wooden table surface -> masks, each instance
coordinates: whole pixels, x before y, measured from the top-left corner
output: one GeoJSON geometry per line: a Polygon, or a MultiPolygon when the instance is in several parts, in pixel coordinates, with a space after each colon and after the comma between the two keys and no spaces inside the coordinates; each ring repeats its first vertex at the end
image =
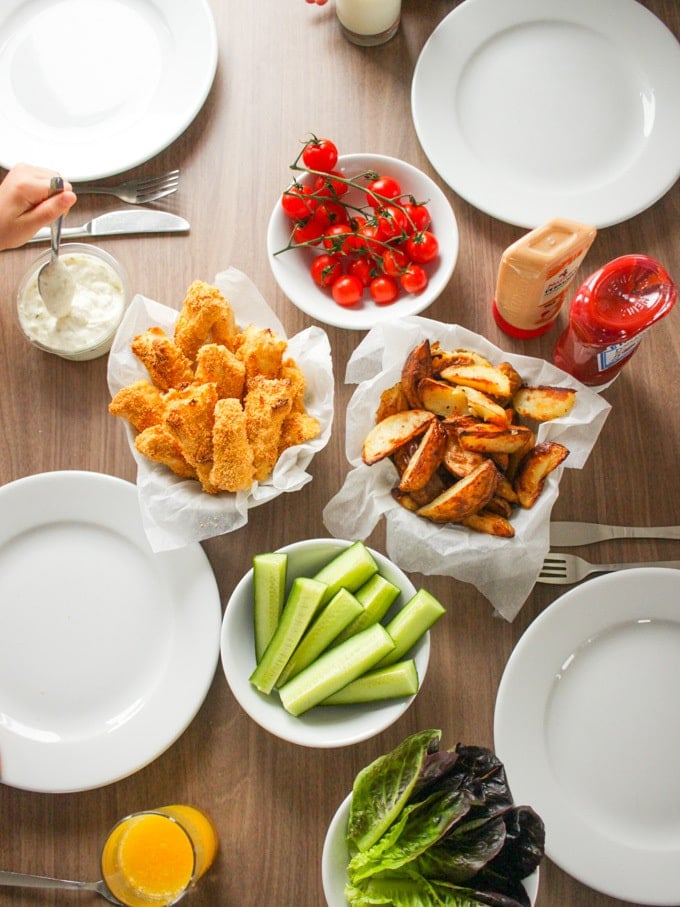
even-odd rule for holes
{"type": "MultiPolygon", "coordinates": [[[[433,175],[452,203],[460,228],[460,255],[450,284],[425,315],[444,322],[458,322],[511,352],[550,358],[557,330],[530,342],[504,337],[492,319],[490,304],[501,252],[524,232],[471,207],[438,179],[417,141],[410,110],[410,82],[418,54],[434,27],[457,4],[451,0],[405,0],[399,35],[382,48],[361,49],[347,43],[340,34],[331,3],[321,8],[296,0],[263,3],[211,0],[219,36],[219,63],[215,83],[202,110],[181,137],[131,175],[181,168],[181,190],[164,206],[190,219],[189,236],[110,238],[100,243],[126,265],[134,290],[177,308],[192,279],[208,280],[230,264],[249,275],[274,308],[291,336],[309,325],[311,320],[286,300],[276,286],[266,259],[265,236],[269,215],[288,179],[288,167],[308,133],[332,137],[344,152],[369,151],[399,157],[433,175]]],[[[369,741],[342,749],[305,749],[279,740],[256,725],[234,701],[220,667],[198,715],[178,741],[151,764],[126,779],[97,790],[68,794],[36,793],[0,785],[0,867],[84,879],[98,877],[98,853],[105,832],[122,814],[172,801],[197,804],[212,814],[222,839],[219,859],[189,900],[197,907],[218,905],[308,907],[324,904],[320,866],[325,829],[360,768],[417,729],[441,727],[443,746],[463,742],[491,746],[496,689],[512,648],[533,619],[564,590],[538,584],[512,624],[500,618],[474,587],[446,578],[411,576],[443,601],[448,612],[433,634],[430,671],[413,707],[392,727],[369,741]]],[[[135,480],[135,468],[121,423],[107,413],[106,359],[74,364],[36,351],[26,343],[16,322],[14,288],[37,250],[31,246],[1,255],[0,364],[1,485],[43,471],[79,468],[135,480]]],[[[565,470],[553,517],[627,524],[678,523],[680,406],[676,375],[680,354],[680,312],[675,311],[651,331],[634,358],[605,396],[613,408],[593,453],[583,470],[565,470]]],[[[302,538],[326,536],[322,507],[339,488],[348,469],[344,453],[344,411],[353,388],[343,385],[345,364],[364,334],[328,327],[336,378],[336,416],[330,444],[311,463],[312,483],[251,512],[246,528],[204,543],[224,604],[255,554],[302,538]]],[[[680,278],[680,184],[648,210],[625,223],[600,231],[579,278],[618,255],[645,251],[680,278]]],[[[615,907],[624,903],[589,889],[546,860],[542,868],[538,907],[615,907]]],[[[600,560],[678,558],[678,542],[617,541],[579,552],[600,560]]],[[[94,904],[95,895],[1,889],[0,905],[94,904]]],[[[646,5],[679,35],[680,7],[675,0],[647,0],[646,5]]],[[[83,197],[68,220],[73,223],[118,204],[105,198],[83,197]]],[[[366,542],[384,552],[383,523],[366,542]]],[[[564,143],[578,142],[565,122],[564,143]]]]}

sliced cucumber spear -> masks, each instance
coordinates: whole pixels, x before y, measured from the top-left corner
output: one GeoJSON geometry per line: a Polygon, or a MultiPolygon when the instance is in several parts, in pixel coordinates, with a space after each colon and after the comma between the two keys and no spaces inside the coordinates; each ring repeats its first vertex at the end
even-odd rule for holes
{"type": "Polygon", "coordinates": [[[302,577],[298,577],[293,582],[276,629],[262,657],[250,677],[250,682],[261,692],[267,694],[271,692],[285,666],[315,614],[326,591],[326,585],[314,579],[302,577]]]}
{"type": "Polygon", "coordinates": [[[283,553],[269,553],[257,555],[253,558],[254,629],[256,661],[260,661],[277,627],[284,603],[287,565],[287,555],[283,553]]]}
{"type": "Polygon", "coordinates": [[[315,574],[314,579],[327,585],[327,589],[322,604],[326,603],[343,587],[353,593],[357,590],[373,575],[378,572],[378,565],[366,546],[361,541],[357,541],[339,553],[328,563],[315,574]]]}
{"type": "Polygon", "coordinates": [[[284,708],[294,716],[298,716],[321,702],[373,667],[378,661],[394,648],[393,640],[381,624],[374,624],[336,647],[329,649],[306,668],[278,690],[284,708]]]}
{"type": "Polygon", "coordinates": [[[376,667],[385,667],[398,661],[405,655],[425,632],[445,613],[445,609],[436,598],[426,590],[421,588],[404,606],[386,626],[387,631],[396,645],[381,661],[377,663],[376,667]]]}
{"type": "Polygon", "coordinates": [[[340,705],[357,704],[416,695],[418,691],[419,681],[414,659],[408,659],[383,668],[376,668],[362,675],[323,701],[322,705],[340,705]]]}
{"type": "Polygon", "coordinates": [[[354,595],[342,587],[320,612],[306,632],[284,669],[276,684],[280,687],[315,660],[331,643],[346,626],[365,610],[354,595]]]}
{"type": "Polygon", "coordinates": [[[390,607],[400,594],[400,589],[377,572],[355,592],[356,600],[364,607],[362,613],[354,619],[352,623],[339,634],[334,644],[341,642],[372,624],[381,621],[388,611],[390,607]]]}

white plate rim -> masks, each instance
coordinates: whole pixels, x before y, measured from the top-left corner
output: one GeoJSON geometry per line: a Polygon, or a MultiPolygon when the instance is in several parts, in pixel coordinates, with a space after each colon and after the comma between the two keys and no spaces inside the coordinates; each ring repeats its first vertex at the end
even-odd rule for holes
{"type": "MultiPolygon", "coordinates": [[[[427,186],[435,234],[439,238],[445,237],[446,253],[442,255],[426,289],[422,294],[403,296],[391,305],[379,306],[367,301],[363,308],[342,308],[314,285],[310,275],[308,293],[296,293],[297,282],[287,260],[288,253],[274,254],[286,245],[290,230],[278,198],[270,216],[267,232],[267,255],[273,275],[287,299],[304,313],[318,321],[337,328],[366,331],[381,323],[387,323],[406,316],[419,314],[435,302],[447,286],[455,268],[459,250],[459,231],[455,214],[443,191],[432,178],[408,162],[387,155],[356,152],[340,155],[336,169],[341,171],[354,168],[382,170],[387,173],[405,174],[413,183],[422,182],[427,186]],[[321,310],[314,300],[322,299],[327,305],[321,310]]],[[[414,191],[411,183],[404,185],[402,176],[402,188],[408,193],[414,191]]]]}
{"type": "MultiPolygon", "coordinates": [[[[323,843],[321,872],[323,888],[328,907],[346,907],[347,902],[343,895],[344,887],[347,881],[347,862],[349,856],[345,842],[345,838],[352,796],[351,791],[339,806],[330,823],[323,843]]],[[[529,897],[532,905],[535,904],[539,886],[540,868],[522,881],[529,897]]]]}
{"type": "MultiPolygon", "coordinates": [[[[161,574],[168,581],[158,590],[168,597],[167,657],[159,660],[157,677],[139,677],[147,689],[119,726],[84,735],[43,742],[14,734],[3,717],[0,700],[0,781],[12,787],[46,793],[72,792],[94,789],[119,780],[143,768],[168,749],[188,727],[202,705],[212,683],[219,658],[220,598],[215,576],[203,549],[197,544],[169,553],[154,554],[146,539],[139,512],[137,490],[133,484],[113,476],[81,470],[60,470],[23,477],[0,487],[0,514],[9,518],[0,538],[0,550],[24,533],[49,527],[82,523],[118,535],[124,544],[129,544],[153,574],[161,574]]],[[[58,650],[55,646],[55,663],[49,670],[57,671],[58,650]]],[[[126,671],[134,675],[134,665],[126,664],[126,671]]],[[[63,606],[56,593],[52,600],[63,606]]]]}
{"type": "MultiPolygon", "coordinates": [[[[200,111],[212,87],[218,63],[218,41],[215,23],[208,0],[195,0],[189,5],[183,0],[134,0],[129,9],[147,11],[149,21],[158,15],[163,21],[157,31],[159,43],[165,42],[167,57],[157,84],[148,86],[149,102],[111,134],[101,130],[106,123],[74,125],[71,130],[56,128],[22,105],[20,98],[13,98],[17,108],[15,119],[9,118],[7,103],[0,112],[0,128],[4,136],[0,164],[8,169],[21,160],[57,170],[73,182],[105,178],[132,168],[148,160],[164,149],[183,133],[200,111]],[[178,81],[177,73],[184,73],[184,78],[178,81]]],[[[33,0],[12,0],[0,14],[0,38],[4,26],[15,14],[31,16],[33,0]]],[[[78,15],[67,6],[80,0],[58,0],[63,7],[62,18],[77,37],[78,15]]],[[[0,75],[3,71],[3,43],[0,39],[0,75]]],[[[35,5],[35,15],[42,15],[44,5],[35,5]]],[[[66,98],[57,97],[53,100],[66,106],[66,98]]],[[[11,96],[11,85],[5,84],[11,96]]]]}
{"type": "Polygon", "coordinates": [[[554,678],[574,652],[598,635],[641,620],[657,619],[680,624],[677,603],[680,590],[680,571],[649,566],[598,576],[567,591],[536,617],[518,641],[507,662],[498,688],[494,717],[494,737],[496,752],[505,764],[515,799],[529,804],[542,816],[546,827],[546,855],[563,870],[587,886],[615,898],[662,907],[677,905],[680,894],[679,855],[677,842],[662,851],[628,846],[590,825],[551,772],[545,739],[545,718],[554,678]]]}
{"type": "MultiPolygon", "coordinates": [[[[296,718],[286,712],[276,695],[267,696],[256,690],[248,680],[255,666],[252,615],[252,609],[238,608],[238,599],[252,589],[252,567],[239,581],[226,604],[222,625],[220,650],[222,667],[229,688],[242,709],[261,727],[278,738],[304,747],[324,749],[353,745],[375,736],[398,720],[410,706],[418,694],[401,700],[351,706],[319,706],[296,718]]],[[[320,567],[329,559],[328,552],[340,552],[351,544],[350,540],[330,539],[309,539],[278,548],[278,552],[289,553],[293,557],[312,559],[320,567]],[[321,540],[325,550],[319,554],[314,551],[321,540]]],[[[402,592],[392,608],[401,606],[417,591],[406,575],[379,552],[369,548],[384,576],[401,588],[402,592]]],[[[426,675],[430,652],[430,635],[428,630],[412,650],[422,687],[426,675]]]]}
{"type": "MultiPolygon", "coordinates": [[[[673,186],[680,175],[680,159],[677,154],[677,135],[680,128],[680,101],[676,90],[680,74],[680,45],[663,22],[636,0],[575,0],[567,5],[559,0],[522,0],[508,5],[504,0],[467,0],[444,17],[423,47],[415,66],[411,89],[412,116],[418,139],[433,167],[453,190],[475,207],[503,221],[531,229],[556,216],[570,217],[600,228],[619,223],[647,209],[673,186]],[[537,184],[533,192],[524,184],[514,186],[484,163],[483,167],[465,145],[452,116],[448,122],[440,113],[450,107],[459,72],[487,41],[501,34],[503,29],[517,27],[539,21],[557,22],[589,28],[608,41],[620,45],[621,57],[630,58],[642,75],[649,76],[654,96],[654,125],[630,168],[609,184],[564,192],[556,183],[549,192],[544,184],[537,184]],[[455,71],[446,76],[453,65],[455,71]]],[[[563,135],[553,137],[561,143],[578,141],[578,126],[572,122],[565,124],[563,135]]],[[[499,136],[501,143],[512,142],[512,136],[499,136]]]]}

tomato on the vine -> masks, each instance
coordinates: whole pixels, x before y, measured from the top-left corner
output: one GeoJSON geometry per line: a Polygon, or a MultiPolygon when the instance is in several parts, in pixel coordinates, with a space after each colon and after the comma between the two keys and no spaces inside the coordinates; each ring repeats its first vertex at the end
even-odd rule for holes
{"type": "Polygon", "coordinates": [[[347,244],[349,238],[353,236],[353,232],[350,224],[339,223],[331,226],[326,230],[323,239],[323,244],[326,249],[335,253],[342,253],[346,254],[350,249],[347,244]]]}
{"type": "Polygon", "coordinates": [[[281,198],[281,204],[284,211],[288,217],[294,220],[299,221],[306,219],[313,213],[318,203],[315,197],[313,197],[313,189],[309,186],[295,183],[285,190],[281,198]]]}
{"type": "Polygon", "coordinates": [[[361,282],[364,287],[368,287],[374,275],[374,265],[372,259],[367,256],[360,256],[351,259],[347,267],[347,273],[357,277],[361,282]]]}
{"type": "Polygon", "coordinates": [[[302,153],[302,160],[305,166],[311,170],[321,171],[327,173],[334,169],[338,159],[338,151],[337,147],[331,140],[323,138],[320,139],[314,138],[307,142],[302,153]]]}
{"type": "Polygon", "coordinates": [[[342,179],[336,178],[343,176],[335,171],[329,171],[326,176],[316,175],[313,186],[316,195],[322,197],[336,198],[346,194],[349,188],[346,182],[342,179]]]}
{"type": "Polygon", "coordinates": [[[402,194],[402,190],[398,181],[392,177],[388,176],[381,176],[369,182],[367,187],[366,196],[368,204],[375,208],[379,208],[385,205],[389,200],[398,199],[402,194]]]}
{"type": "Polygon", "coordinates": [[[414,204],[409,202],[403,206],[408,222],[407,232],[412,233],[421,232],[430,228],[431,224],[431,218],[429,210],[425,204],[414,204]]]}
{"type": "Polygon", "coordinates": [[[386,274],[393,277],[397,277],[401,275],[406,268],[409,262],[408,256],[402,249],[395,247],[389,247],[381,255],[382,270],[386,274]]]}
{"type": "Polygon", "coordinates": [[[401,285],[406,292],[412,294],[417,294],[423,291],[428,283],[428,276],[424,269],[418,264],[410,262],[400,278],[401,285]]]}
{"type": "Polygon", "coordinates": [[[423,231],[415,234],[407,239],[404,245],[405,251],[412,261],[422,264],[428,263],[434,260],[437,256],[439,252],[439,244],[434,234],[429,231],[423,231]]]}
{"type": "Polygon", "coordinates": [[[325,232],[328,226],[324,219],[316,217],[315,215],[304,221],[299,222],[294,228],[292,236],[292,240],[294,244],[318,244],[325,232]]]}
{"type": "Polygon", "coordinates": [[[377,222],[379,230],[379,238],[384,241],[390,240],[405,235],[408,223],[405,213],[401,208],[395,205],[387,205],[377,211],[377,222]]]}
{"type": "Polygon", "coordinates": [[[397,299],[399,292],[399,285],[394,277],[386,275],[382,275],[374,278],[371,282],[369,287],[369,291],[372,298],[378,305],[385,305],[393,303],[397,299]]]}
{"type": "Polygon", "coordinates": [[[310,273],[315,283],[322,288],[331,286],[334,282],[343,272],[342,261],[339,255],[323,253],[314,258],[310,267],[310,273]]]}
{"type": "Polygon", "coordinates": [[[335,280],[331,287],[332,297],[337,304],[346,307],[350,307],[359,302],[363,295],[364,288],[362,283],[359,278],[353,275],[348,274],[341,276],[335,280]]]}
{"type": "Polygon", "coordinates": [[[337,224],[347,224],[349,220],[345,206],[329,199],[321,201],[315,211],[314,217],[319,219],[325,222],[327,227],[337,224]]]}
{"type": "Polygon", "coordinates": [[[382,251],[382,246],[379,240],[379,229],[376,223],[367,222],[360,226],[357,232],[358,236],[356,243],[356,249],[373,254],[378,254],[382,251]]]}

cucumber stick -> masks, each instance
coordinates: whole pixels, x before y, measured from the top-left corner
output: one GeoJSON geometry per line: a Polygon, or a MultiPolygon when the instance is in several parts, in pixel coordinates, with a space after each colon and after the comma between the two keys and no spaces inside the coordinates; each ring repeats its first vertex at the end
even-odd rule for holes
{"type": "Polygon", "coordinates": [[[372,624],[381,621],[388,611],[390,607],[400,594],[400,589],[377,572],[356,591],[355,595],[358,602],[363,606],[363,610],[347,628],[341,632],[335,641],[336,644],[341,642],[372,624]]]}
{"type": "Polygon", "coordinates": [[[284,669],[276,685],[281,686],[307,666],[321,654],[347,625],[355,620],[365,610],[355,597],[343,587],[320,612],[306,632],[284,669]]]}
{"type": "Polygon", "coordinates": [[[253,558],[254,629],[256,661],[260,661],[277,627],[284,603],[287,565],[287,555],[283,553],[269,553],[257,555],[253,558]]]}
{"type": "Polygon", "coordinates": [[[311,578],[298,577],[293,582],[275,631],[263,655],[250,677],[250,682],[261,692],[267,694],[271,692],[285,666],[315,614],[326,591],[326,585],[311,578]]]}
{"type": "Polygon", "coordinates": [[[387,631],[395,643],[394,649],[387,654],[376,666],[383,667],[398,661],[407,653],[418,640],[445,612],[444,608],[435,597],[426,590],[421,588],[404,606],[386,626],[387,631]]]}
{"type": "Polygon", "coordinates": [[[344,705],[365,703],[415,695],[419,688],[419,681],[414,659],[408,659],[382,668],[376,668],[359,677],[323,701],[321,705],[344,705]]]}
{"type": "Polygon", "coordinates": [[[293,715],[297,716],[315,706],[370,669],[395,647],[393,640],[381,624],[374,624],[341,644],[328,650],[278,690],[284,708],[293,715]]]}
{"type": "Polygon", "coordinates": [[[356,541],[337,555],[315,574],[314,579],[327,585],[327,590],[322,603],[326,603],[343,587],[353,593],[357,590],[373,575],[378,572],[378,566],[375,560],[364,544],[360,541],[356,541]]]}

